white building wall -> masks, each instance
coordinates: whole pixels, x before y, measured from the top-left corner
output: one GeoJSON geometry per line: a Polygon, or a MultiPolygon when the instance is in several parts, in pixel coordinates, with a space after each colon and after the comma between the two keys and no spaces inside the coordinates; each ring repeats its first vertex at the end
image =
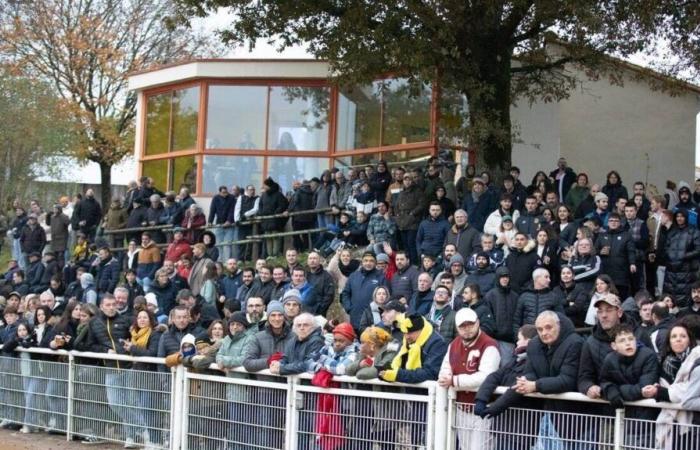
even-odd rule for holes
{"type": "Polygon", "coordinates": [[[633,80],[628,76],[623,86],[612,85],[605,77],[597,81],[585,80],[581,88],[572,93],[570,98],[559,104],[561,153],[577,172],[583,171],[589,174],[590,181],[604,183],[607,172],[612,169],[618,170],[624,183],[630,191],[634,182],[639,180],[654,184],[663,191],[666,180],[683,180],[691,182],[694,177],[696,138],[696,117],[700,109],[698,93],[685,89],[680,96],[674,97],[664,92],[651,90],[648,83],[633,80]]]}
{"type": "Polygon", "coordinates": [[[560,153],[560,145],[559,122],[560,109],[559,104],[554,102],[548,103],[537,102],[531,105],[526,101],[520,101],[511,110],[511,119],[514,132],[514,142],[512,146],[512,164],[520,168],[521,172],[521,182],[528,185],[535,173],[539,170],[545,170],[547,173],[555,167],[560,153]]]}

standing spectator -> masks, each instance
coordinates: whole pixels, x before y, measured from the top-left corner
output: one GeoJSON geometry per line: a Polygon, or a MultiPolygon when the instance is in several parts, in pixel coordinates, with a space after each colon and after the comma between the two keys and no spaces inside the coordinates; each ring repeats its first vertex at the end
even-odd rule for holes
{"type": "Polygon", "coordinates": [[[202,210],[198,205],[192,204],[185,212],[181,222],[179,225],[184,229],[184,239],[192,243],[200,242],[204,232],[205,232],[203,228],[206,224],[206,219],[202,210]]]}
{"type": "Polygon", "coordinates": [[[498,350],[496,341],[480,330],[480,322],[475,312],[468,307],[457,312],[455,322],[459,336],[449,343],[448,351],[442,362],[437,383],[444,388],[454,387],[457,392],[457,413],[456,424],[460,449],[478,449],[486,446],[485,438],[489,435],[478,430],[485,430],[489,428],[489,422],[468,412],[467,405],[475,402],[476,393],[489,375],[497,370],[501,359],[498,350]]]}
{"type": "Polygon", "coordinates": [[[335,179],[336,189],[336,206],[341,209],[345,208],[352,196],[352,183],[346,178],[341,170],[338,170],[334,175],[335,179]]]}
{"type": "Polygon", "coordinates": [[[92,189],[88,189],[85,194],[85,197],[76,204],[71,219],[71,224],[74,231],[81,231],[87,235],[90,241],[94,241],[96,230],[102,218],[102,209],[100,205],[94,197],[94,192],[92,189]]]}
{"type": "Polygon", "coordinates": [[[364,331],[367,328],[373,326],[382,326],[382,313],[387,310],[389,306],[388,304],[390,296],[389,289],[385,286],[379,286],[372,292],[372,301],[363,313],[360,322],[360,330],[364,331]]]}
{"type": "MultiPolygon", "coordinates": [[[[313,201],[314,194],[308,181],[300,182],[296,180],[293,184],[293,193],[289,204],[288,213],[296,212],[309,211],[315,208],[313,201]]],[[[297,231],[306,230],[314,228],[316,217],[313,213],[295,215],[292,218],[292,230],[297,231]]],[[[301,252],[309,248],[310,243],[308,234],[293,235],[293,241],[294,247],[297,251],[301,252]]]]}
{"type": "Polygon", "coordinates": [[[192,253],[190,243],[184,239],[184,229],[180,227],[175,227],[173,230],[173,240],[167,247],[164,259],[176,262],[180,260],[183,255],[191,257],[192,253]]]}
{"type": "Polygon", "coordinates": [[[700,261],[700,233],[698,229],[689,227],[687,220],[687,211],[679,210],[674,213],[674,223],[668,232],[664,243],[663,258],[666,263],[666,269],[663,286],[663,291],[673,295],[679,307],[686,307],[689,303],[690,287],[697,279],[697,273],[700,261]]]}
{"type": "Polygon", "coordinates": [[[485,181],[480,177],[474,177],[472,186],[472,190],[470,194],[465,196],[463,208],[467,213],[469,223],[476,228],[479,232],[483,232],[484,225],[489,215],[496,207],[496,201],[493,197],[493,192],[487,189],[485,181]]]}
{"type": "MultiPolygon", "coordinates": [[[[218,242],[230,242],[234,240],[235,236],[235,229],[233,224],[233,220],[236,203],[236,198],[229,193],[227,187],[222,185],[218,190],[218,194],[212,198],[212,201],[209,209],[208,224],[221,225],[213,230],[218,242]]],[[[221,254],[222,261],[227,261],[232,255],[232,246],[223,246],[221,254]]]]}
{"type": "Polygon", "coordinates": [[[376,256],[370,252],[365,252],[363,255],[360,269],[354,272],[349,276],[346,284],[341,294],[341,301],[344,309],[350,316],[350,321],[356,331],[360,329],[360,321],[363,311],[370,305],[372,293],[376,287],[386,285],[386,281],[383,274],[376,267],[376,256]]]}
{"type": "MultiPolygon", "coordinates": [[[[446,219],[443,217],[440,205],[437,201],[432,201],[429,207],[429,217],[421,222],[418,229],[416,237],[416,246],[419,254],[439,254],[443,247],[450,226],[446,219]]],[[[418,262],[418,259],[413,260],[418,262]]]]}
{"type": "Polygon", "coordinates": [[[278,362],[287,343],[292,341],[297,338],[292,331],[290,325],[285,321],[283,305],[279,302],[270,302],[267,308],[267,322],[263,330],[255,334],[249,346],[247,347],[243,366],[248,372],[257,372],[269,368],[273,360],[278,362]],[[275,358],[270,358],[276,354],[275,358]]]}
{"type": "Polygon", "coordinates": [[[477,284],[466,284],[461,292],[461,299],[454,301],[455,306],[455,310],[460,310],[465,307],[473,310],[478,316],[481,330],[488,334],[490,336],[494,336],[495,324],[491,310],[487,303],[484,300],[482,296],[482,292],[477,284]]]}
{"type": "Polygon", "coordinates": [[[24,270],[26,268],[27,262],[22,253],[21,240],[22,232],[28,220],[28,217],[24,208],[18,207],[15,208],[15,217],[10,226],[9,232],[12,239],[13,246],[12,249],[12,255],[13,259],[17,260],[20,268],[24,270]]]}
{"type": "Polygon", "coordinates": [[[97,266],[96,279],[96,289],[99,294],[113,293],[119,281],[120,273],[120,265],[117,259],[112,254],[108,246],[102,245],[98,251],[99,262],[97,266]]]}
{"type": "Polygon", "coordinates": [[[304,311],[316,315],[320,313],[319,303],[319,295],[313,284],[309,283],[306,277],[306,270],[302,267],[297,267],[292,270],[290,283],[286,286],[286,291],[296,290],[298,294],[301,305],[304,311]]]}
{"type": "Polygon", "coordinates": [[[618,199],[621,198],[628,199],[629,197],[628,192],[626,188],[622,183],[622,181],[618,172],[613,170],[608,173],[606,177],[607,183],[603,186],[602,191],[608,198],[610,207],[616,204],[618,199]]]}
{"type": "Polygon", "coordinates": [[[525,289],[537,264],[538,256],[534,250],[536,245],[534,241],[529,239],[527,234],[523,232],[517,232],[513,241],[514,245],[511,247],[509,255],[506,259],[505,264],[511,275],[511,285],[513,290],[518,294],[525,289]]]}
{"type": "Polygon", "coordinates": [[[634,295],[639,290],[646,287],[644,281],[646,272],[645,267],[646,254],[649,242],[649,231],[644,220],[638,218],[638,206],[630,202],[625,207],[626,228],[630,235],[635,248],[635,258],[633,263],[637,270],[631,274],[631,294],[634,295]]]}
{"type": "Polygon", "coordinates": [[[26,260],[29,254],[36,252],[41,254],[47,242],[45,230],[38,224],[37,216],[33,213],[28,216],[26,224],[22,229],[20,233],[20,244],[23,256],[26,260]]]}
{"type": "Polygon", "coordinates": [[[538,208],[537,199],[533,196],[528,196],[525,201],[525,209],[515,222],[516,229],[520,232],[525,233],[530,238],[535,238],[537,231],[544,222],[542,217],[538,208]]]}
{"type": "Polygon", "coordinates": [[[510,217],[512,222],[516,223],[520,215],[519,211],[514,209],[513,205],[512,196],[509,194],[505,193],[500,195],[499,207],[490,214],[487,219],[484,226],[484,233],[495,235],[501,230],[501,225],[503,218],[507,216],[510,217]]]}
{"type": "Polygon", "coordinates": [[[585,327],[585,317],[588,310],[590,299],[590,289],[583,283],[577,283],[574,277],[574,272],[571,266],[563,266],[560,271],[560,277],[559,286],[555,287],[554,290],[557,296],[563,299],[563,305],[566,316],[578,327],[585,327]]]}
{"type": "Polygon", "coordinates": [[[315,324],[313,315],[309,313],[303,313],[294,318],[293,327],[295,338],[288,341],[284,346],[282,359],[270,363],[270,372],[274,374],[285,375],[292,375],[306,372],[313,368],[314,363],[313,359],[314,355],[320,351],[324,344],[324,340],[320,330],[315,324]]]}
{"type": "Polygon", "coordinates": [[[403,180],[404,182],[404,188],[398,196],[396,202],[393,206],[396,224],[400,234],[401,241],[404,247],[408,252],[410,261],[418,261],[418,252],[416,246],[416,241],[417,231],[425,209],[425,200],[423,194],[410,175],[406,175],[403,180]]]}
{"type": "Polygon", "coordinates": [[[488,253],[482,251],[477,253],[476,262],[476,269],[468,275],[465,284],[475,284],[479,286],[481,292],[485,293],[491,290],[494,286],[496,279],[495,270],[491,267],[488,253]]]}
{"type": "Polygon", "coordinates": [[[401,300],[406,305],[412,297],[417,288],[417,281],[419,273],[417,269],[411,263],[406,252],[402,251],[396,251],[393,255],[396,267],[396,271],[393,275],[390,281],[391,292],[394,297],[401,300]]]}
{"type": "Polygon", "coordinates": [[[143,232],[141,239],[141,248],[138,253],[137,277],[146,292],[148,292],[156,270],[160,267],[161,261],[161,252],[153,241],[149,232],[143,232]]]}
{"type": "Polygon", "coordinates": [[[548,270],[541,268],[532,271],[533,288],[525,290],[519,297],[513,324],[513,334],[515,335],[520,327],[526,324],[534,324],[538,316],[545,311],[552,311],[563,314],[562,300],[550,287],[550,276],[548,270]]]}
{"type": "MultiPolygon", "coordinates": [[[[255,195],[255,187],[252,185],[247,185],[244,192],[238,199],[235,206],[234,216],[238,229],[238,240],[245,240],[252,232],[252,225],[248,223],[252,217],[258,214],[260,198],[255,195]],[[245,221],[245,225],[240,223],[245,221]]],[[[251,259],[252,246],[246,243],[242,250],[239,248],[238,254],[241,260],[246,261],[251,259]]]]}
{"type": "MultiPolygon", "coordinates": [[[[171,312],[171,320],[167,331],[162,336],[158,345],[158,357],[161,358],[171,357],[179,353],[180,349],[180,344],[185,336],[195,331],[195,326],[190,319],[190,311],[186,306],[178,305],[173,308],[171,312]]],[[[159,365],[160,370],[165,371],[164,367],[159,365]]],[[[171,364],[167,360],[166,363],[171,364]]]]}
{"type": "Polygon", "coordinates": [[[576,184],[571,187],[564,199],[565,203],[572,211],[576,211],[581,203],[590,195],[590,189],[588,185],[589,182],[587,174],[583,173],[579,173],[576,178],[576,184]]]}
{"type": "Polygon", "coordinates": [[[551,172],[549,176],[554,180],[556,192],[558,194],[558,198],[563,201],[576,181],[577,177],[575,172],[569,167],[568,168],[566,159],[562,157],[558,159],[557,168],[551,172]]]}
{"type": "Polygon", "coordinates": [[[384,199],[389,205],[394,206],[398,197],[404,186],[403,181],[406,172],[404,167],[395,167],[392,171],[392,183],[390,184],[385,196],[384,199]]]}
{"type": "Polygon", "coordinates": [[[193,245],[193,263],[188,280],[188,284],[192,292],[195,296],[200,294],[204,282],[206,267],[214,261],[205,256],[206,246],[201,243],[193,245]]]}
{"type": "Polygon", "coordinates": [[[646,282],[647,290],[659,296],[662,286],[658,286],[657,279],[657,270],[659,266],[658,257],[662,256],[661,251],[664,250],[659,248],[659,238],[663,235],[662,216],[662,212],[665,205],[665,199],[660,195],[656,195],[651,199],[650,206],[649,216],[646,223],[649,232],[647,261],[646,282]]]}
{"type": "Polygon", "coordinates": [[[433,282],[433,278],[430,274],[423,272],[418,275],[417,282],[417,288],[407,303],[409,311],[413,314],[419,314],[424,316],[429,313],[433,300],[434,292],[431,288],[433,282]]]}
{"type": "MultiPolygon", "coordinates": [[[[326,169],[322,174],[320,180],[320,184],[313,194],[313,209],[326,209],[337,203],[337,195],[336,186],[330,171],[326,169]]],[[[329,211],[317,212],[317,226],[320,228],[324,228],[332,224],[332,217],[329,211]]]]}
{"type": "MultiPolygon", "coordinates": [[[[126,227],[129,228],[136,228],[145,227],[148,223],[147,213],[148,209],[145,203],[141,203],[141,199],[134,199],[133,203],[133,207],[128,217],[126,227]]],[[[140,236],[138,231],[127,233],[127,238],[129,241],[134,240],[138,240],[140,236]]]]}
{"type": "MultiPolygon", "coordinates": [[[[111,203],[109,209],[105,215],[102,224],[102,228],[106,231],[114,231],[125,228],[127,224],[128,216],[126,209],[122,206],[121,199],[118,198],[114,198],[111,203]]],[[[123,247],[124,235],[122,234],[113,233],[108,236],[110,247],[123,247]]]]}
{"type": "Polygon", "coordinates": [[[629,233],[622,228],[621,223],[621,217],[614,212],[609,214],[608,221],[608,231],[600,234],[596,241],[596,248],[601,258],[603,272],[610,276],[615,284],[622,299],[627,299],[630,292],[630,274],[636,273],[637,269],[635,264],[636,260],[636,252],[633,240],[629,233]]]}
{"type": "Polygon", "coordinates": [[[41,254],[35,251],[28,254],[28,259],[29,263],[26,272],[26,280],[29,287],[29,292],[34,293],[39,293],[43,290],[41,284],[45,268],[41,260],[41,254]]]}
{"type": "MultiPolygon", "coordinates": [[[[321,263],[321,256],[316,252],[310,252],[307,258],[307,262],[308,272],[306,276],[310,284],[313,285],[318,297],[318,307],[317,314],[325,317],[331,305],[335,299],[336,291],[336,282],[330,272],[324,269],[321,263]]],[[[339,274],[344,276],[342,272],[339,274]]]]}
{"type": "Polygon", "coordinates": [[[456,312],[451,303],[452,297],[452,293],[448,287],[444,286],[438,286],[434,292],[432,304],[428,313],[424,315],[441,335],[446,342],[451,342],[457,334],[457,329],[455,319],[456,312]]]}
{"type": "Polygon", "coordinates": [[[680,319],[687,316],[700,316],[700,282],[696,281],[691,287],[691,303],[686,307],[681,309],[677,315],[677,318],[680,319]]]}
{"type": "MultiPolygon", "coordinates": [[[[263,183],[259,206],[258,215],[264,216],[281,214],[288,209],[288,201],[281,191],[280,186],[272,178],[268,177],[263,183]]],[[[264,219],[261,223],[261,231],[264,233],[275,233],[283,230],[288,218],[277,218],[273,219],[264,219]]],[[[277,255],[281,252],[282,242],[282,238],[273,238],[269,239],[265,239],[266,255],[271,256],[277,255]]]]}
{"type": "Polygon", "coordinates": [[[52,214],[48,214],[46,218],[47,225],[50,225],[52,239],[51,244],[51,250],[56,254],[57,262],[62,269],[65,263],[65,259],[69,235],[70,219],[67,215],[63,213],[61,205],[57,204],[53,208],[52,214]]]}

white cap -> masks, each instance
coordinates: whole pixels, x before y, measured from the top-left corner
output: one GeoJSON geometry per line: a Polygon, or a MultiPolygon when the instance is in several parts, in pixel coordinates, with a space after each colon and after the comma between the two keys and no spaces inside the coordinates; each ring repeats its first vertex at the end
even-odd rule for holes
{"type": "Polygon", "coordinates": [[[150,292],[150,293],[145,294],[146,303],[150,305],[152,305],[158,308],[158,304],[156,295],[154,293],[150,292]]]}
{"type": "Polygon", "coordinates": [[[478,320],[478,316],[472,308],[464,307],[457,312],[455,318],[455,325],[458,327],[465,322],[470,322],[474,323],[478,320]]]}

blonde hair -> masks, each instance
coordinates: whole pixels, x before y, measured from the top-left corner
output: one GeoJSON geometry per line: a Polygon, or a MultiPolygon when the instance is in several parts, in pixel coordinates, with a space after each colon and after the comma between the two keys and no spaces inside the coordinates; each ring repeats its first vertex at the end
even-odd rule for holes
{"type": "Polygon", "coordinates": [[[372,326],[365,329],[362,333],[359,340],[363,343],[370,343],[375,345],[376,347],[380,348],[386,345],[391,339],[391,335],[385,330],[376,326],[372,326]]]}

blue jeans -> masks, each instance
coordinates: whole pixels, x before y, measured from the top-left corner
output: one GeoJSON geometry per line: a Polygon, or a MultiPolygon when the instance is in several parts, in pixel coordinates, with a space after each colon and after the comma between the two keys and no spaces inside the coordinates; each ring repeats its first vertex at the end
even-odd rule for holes
{"type": "MultiPolygon", "coordinates": [[[[232,226],[228,227],[215,228],[214,231],[215,237],[216,235],[217,244],[222,244],[225,242],[230,242],[235,240],[235,235],[236,227],[232,226]]],[[[220,247],[219,261],[225,263],[233,254],[232,245],[228,245],[220,247]]]]}
{"type": "Polygon", "coordinates": [[[129,386],[135,386],[132,374],[127,371],[112,369],[107,372],[105,376],[105,385],[108,403],[111,410],[121,419],[123,428],[123,438],[126,439],[130,438],[136,440],[137,433],[142,432],[144,421],[139,407],[138,392],[130,391],[129,386]]]}
{"type": "Polygon", "coordinates": [[[47,385],[46,380],[40,378],[26,377],[25,380],[25,393],[26,405],[25,410],[24,423],[29,426],[40,426],[43,421],[42,410],[45,410],[45,401],[44,394],[46,391],[47,385]]]}

